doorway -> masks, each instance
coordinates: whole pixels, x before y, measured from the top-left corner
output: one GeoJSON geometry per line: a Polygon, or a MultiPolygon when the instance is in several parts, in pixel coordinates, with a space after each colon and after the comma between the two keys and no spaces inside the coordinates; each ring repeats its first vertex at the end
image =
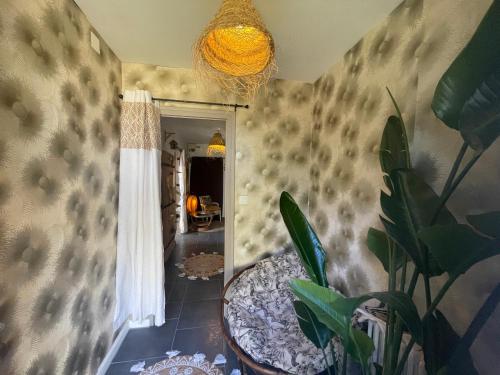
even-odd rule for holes
{"type": "MultiPolygon", "coordinates": [[[[179,225],[176,225],[177,231],[174,250],[184,244],[200,253],[222,253],[224,258],[222,281],[225,282],[232,277],[234,265],[233,257],[234,235],[234,170],[235,116],[234,112],[206,109],[194,109],[167,107],[161,107],[162,121],[163,153],[174,155],[174,162],[177,167],[175,189],[177,193],[176,205],[177,209],[177,220],[182,219],[182,215],[186,214],[189,228],[187,233],[179,233],[179,225]],[[217,130],[221,132],[225,140],[226,147],[224,157],[208,157],[207,152],[207,146],[213,133],[217,130]],[[184,171],[184,200],[179,198],[181,187],[179,181],[179,169],[184,171]],[[192,207],[191,201],[193,197],[197,200],[196,214],[188,213],[187,206],[192,207]],[[181,154],[184,158],[184,166],[180,165],[181,154]],[[188,245],[194,239],[194,244],[188,245]]],[[[181,259],[176,259],[178,265],[181,259]]]]}

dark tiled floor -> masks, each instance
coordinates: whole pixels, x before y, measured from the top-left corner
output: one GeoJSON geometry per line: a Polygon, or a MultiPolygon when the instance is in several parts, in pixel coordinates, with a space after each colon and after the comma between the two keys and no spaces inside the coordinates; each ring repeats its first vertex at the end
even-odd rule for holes
{"type": "Polygon", "coordinates": [[[235,356],[225,344],[219,324],[218,319],[221,292],[223,287],[223,274],[208,280],[192,280],[178,277],[179,271],[174,263],[182,262],[182,258],[203,251],[207,253],[217,252],[222,255],[224,251],[224,233],[222,229],[211,232],[196,232],[176,236],[176,247],[166,265],[165,282],[166,302],[166,323],[161,327],[154,327],[131,330],[128,334],[108,371],[106,375],[130,374],[130,367],[140,361],[146,361],[146,367],[166,358],[165,352],[172,350],[178,350],[185,354],[205,353],[207,360],[212,361],[217,354],[224,354],[227,360],[224,372],[229,375],[233,368],[238,368],[235,356]]]}

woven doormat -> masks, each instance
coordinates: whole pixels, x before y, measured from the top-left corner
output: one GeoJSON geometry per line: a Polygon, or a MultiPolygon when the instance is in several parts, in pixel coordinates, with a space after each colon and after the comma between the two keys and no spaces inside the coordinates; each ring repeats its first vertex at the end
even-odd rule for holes
{"type": "Polygon", "coordinates": [[[205,360],[200,360],[193,356],[178,356],[160,361],[141,372],[141,375],[174,375],[172,374],[181,375],[222,375],[222,371],[211,363],[205,360]]]}
{"type": "Polygon", "coordinates": [[[179,277],[186,277],[192,280],[199,279],[208,280],[210,277],[215,276],[224,272],[224,257],[217,253],[207,254],[203,252],[195,254],[185,259],[183,263],[178,263],[177,267],[183,271],[179,275],[179,277]]]}

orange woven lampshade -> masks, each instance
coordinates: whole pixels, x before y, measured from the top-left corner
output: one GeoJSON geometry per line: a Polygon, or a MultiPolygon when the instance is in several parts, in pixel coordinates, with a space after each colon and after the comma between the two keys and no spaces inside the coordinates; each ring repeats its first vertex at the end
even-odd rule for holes
{"type": "Polygon", "coordinates": [[[208,156],[224,156],[225,154],[225,142],[223,137],[219,130],[218,129],[213,135],[209,143],[207,151],[208,156]]]}
{"type": "Polygon", "coordinates": [[[274,43],[271,35],[267,30],[261,20],[260,16],[250,0],[223,0],[222,5],[215,17],[202,34],[194,47],[194,62],[195,68],[203,77],[216,82],[229,93],[244,97],[251,97],[261,85],[266,84],[275,70],[274,49],[274,43]]]}
{"type": "Polygon", "coordinates": [[[194,215],[196,212],[198,208],[198,199],[196,195],[189,195],[187,199],[186,205],[187,211],[189,214],[194,215]]]}

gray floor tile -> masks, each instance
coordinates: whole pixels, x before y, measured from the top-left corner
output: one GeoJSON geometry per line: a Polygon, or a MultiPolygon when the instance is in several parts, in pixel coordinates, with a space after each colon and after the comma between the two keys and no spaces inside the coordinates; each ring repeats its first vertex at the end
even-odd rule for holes
{"type": "Polygon", "coordinates": [[[120,348],[112,362],[119,362],[135,360],[147,358],[164,356],[166,351],[171,349],[174,333],[177,326],[178,320],[174,319],[175,320],[167,320],[163,326],[159,327],[150,327],[130,330],[120,348]]]}
{"type": "MultiPolygon", "coordinates": [[[[105,375],[114,375],[135,374],[130,372],[130,368],[135,364],[141,361],[137,360],[132,361],[122,362],[110,364],[111,365],[105,375]]],[[[146,368],[162,360],[168,358],[165,356],[160,357],[145,359],[143,360],[146,362],[145,367],[146,368]]]]}
{"type": "Polygon", "coordinates": [[[222,332],[218,326],[209,326],[207,327],[177,330],[172,348],[175,350],[180,350],[182,354],[191,355],[197,353],[205,353],[207,361],[212,361],[218,353],[223,354],[222,332]]]}
{"type": "Polygon", "coordinates": [[[179,318],[182,307],[182,303],[180,302],[175,302],[171,303],[167,303],[165,306],[165,318],[166,320],[175,319],[179,318]]]}
{"type": "Polygon", "coordinates": [[[192,328],[197,327],[214,325],[218,325],[219,318],[220,300],[204,300],[206,301],[184,302],[179,321],[178,329],[192,328]]]}
{"type": "Polygon", "coordinates": [[[186,283],[185,283],[181,280],[176,280],[172,289],[170,293],[168,294],[167,299],[167,303],[180,302],[182,302],[184,298],[186,290],[186,283]]]}
{"type": "Polygon", "coordinates": [[[219,299],[221,295],[220,281],[215,279],[211,280],[197,280],[191,281],[187,283],[187,288],[184,300],[185,302],[206,300],[215,299],[219,299]]]}

